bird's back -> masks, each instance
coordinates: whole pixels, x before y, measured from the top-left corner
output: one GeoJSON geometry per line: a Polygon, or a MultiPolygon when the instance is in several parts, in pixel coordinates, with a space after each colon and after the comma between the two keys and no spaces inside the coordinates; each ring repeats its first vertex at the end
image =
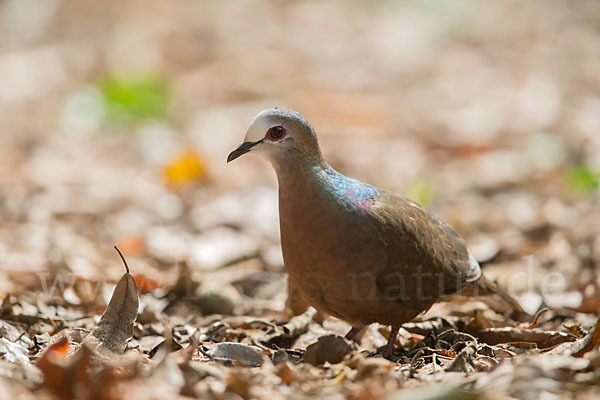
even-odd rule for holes
{"type": "Polygon", "coordinates": [[[476,281],[481,275],[480,267],[464,241],[454,229],[416,203],[394,193],[383,191],[381,197],[377,198],[370,212],[378,222],[376,225],[385,241],[388,263],[378,280],[378,287],[383,292],[389,291],[395,286],[404,284],[406,288],[404,295],[399,297],[397,301],[421,305],[425,308],[432,300],[459,292],[470,282],[476,281]]]}

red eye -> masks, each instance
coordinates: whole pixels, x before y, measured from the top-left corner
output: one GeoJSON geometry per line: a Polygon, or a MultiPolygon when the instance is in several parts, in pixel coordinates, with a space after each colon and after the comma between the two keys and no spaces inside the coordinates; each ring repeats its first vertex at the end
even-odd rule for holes
{"type": "Polygon", "coordinates": [[[266,134],[266,138],[272,141],[277,141],[281,139],[286,136],[286,129],[282,126],[276,126],[269,128],[269,129],[266,134]]]}

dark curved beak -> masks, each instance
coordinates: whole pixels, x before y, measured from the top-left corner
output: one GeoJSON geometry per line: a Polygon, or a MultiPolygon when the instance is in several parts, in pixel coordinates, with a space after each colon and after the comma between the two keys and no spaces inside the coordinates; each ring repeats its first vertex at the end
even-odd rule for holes
{"type": "Polygon", "coordinates": [[[227,163],[228,163],[236,159],[242,155],[250,151],[256,144],[260,143],[260,141],[258,142],[245,142],[240,145],[228,155],[227,159],[227,163]]]}

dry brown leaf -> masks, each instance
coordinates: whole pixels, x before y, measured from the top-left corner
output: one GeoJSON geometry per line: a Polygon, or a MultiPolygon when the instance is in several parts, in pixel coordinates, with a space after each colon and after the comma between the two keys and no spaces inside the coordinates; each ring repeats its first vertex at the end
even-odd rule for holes
{"type": "Polygon", "coordinates": [[[247,376],[243,374],[239,371],[233,370],[227,377],[226,382],[226,391],[237,395],[244,399],[250,398],[250,392],[251,386],[247,376]]]}
{"type": "Polygon", "coordinates": [[[290,368],[290,364],[286,362],[285,362],[278,365],[275,371],[275,373],[285,384],[289,386],[294,380],[293,370],[290,368]]]}
{"type": "Polygon", "coordinates": [[[600,347],[600,317],[595,326],[590,331],[587,336],[577,342],[581,344],[573,347],[573,355],[577,357],[582,357],[586,353],[597,347],[600,347]]]}
{"type": "Polygon", "coordinates": [[[563,327],[573,336],[578,339],[581,339],[586,336],[586,332],[583,329],[580,324],[575,324],[571,325],[563,323],[563,327]]]}
{"type": "Polygon", "coordinates": [[[94,349],[100,346],[117,353],[123,353],[127,346],[127,341],[133,336],[133,327],[137,314],[139,302],[137,286],[135,280],[131,274],[124,258],[116,246],[114,246],[125,264],[126,272],[116,286],[108,305],[103,315],[93,331],[86,338],[82,344],[86,344],[91,345],[94,349]]]}
{"type": "Polygon", "coordinates": [[[600,314],[600,298],[596,297],[588,297],[583,299],[582,298],[581,304],[575,310],[582,313],[596,314],[600,314]]]}
{"type": "Polygon", "coordinates": [[[335,335],[327,335],[319,338],[316,343],[314,343],[308,346],[304,355],[303,361],[316,366],[327,362],[334,364],[341,362],[344,358],[351,348],[351,343],[343,337],[335,335]]]}
{"type": "Polygon", "coordinates": [[[56,360],[65,360],[69,346],[69,342],[67,337],[63,335],[63,337],[50,345],[45,351],[40,358],[36,364],[38,368],[43,369],[45,365],[49,362],[53,362],[56,360]]]}
{"type": "Polygon", "coordinates": [[[540,349],[550,348],[562,343],[573,341],[573,337],[564,332],[552,331],[545,331],[529,329],[524,329],[513,327],[505,327],[503,328],[491,328],[469,331],[469,333],[478,338],[479,341],[492,345],[501,344],[513,344],[517,343],[524,344],[526,348],[533,348],[534,346],[540,349]]]}
{"type": "Polygon", "coordinates": [[[74,397],[73,388],[73,383],[76,381],[81,382],[86,374],[87,364],[89,360],[84,354],[79,355],[76,361],[67,362],[66,359],[69,343],[68,338],[65,336],[51,345],[50,345],[40,358],[36,365],[43,372],[43,382],[40,388],[46,388],[53,392],[59,399],[70,399],[74,397]]]}
{"type": "Polygon", "coordinates": [[[38,361],[37,366],[43,373],[43,382],[38,388],[48,390],[61,400],[83,399],[116,400],[120,398],[113,388],[123,376],[110,366],[104,366],[99,369],[92,368],[97,366],[94,362],[94,351],[84,344],[71,357],[67,357],[69,342],[66,336],[50,346],[38,361]]]}
{"type": "Polygon", "coordinates": [[[176,282],[174,286],[169,290],[169,294],[175,299],[185,298],[191,296],[196,290],[199,286],[199,283],[193,279],[191,270],[189,266],[186,262],[182,262],[178,264],[178,277],[176,282]]]}

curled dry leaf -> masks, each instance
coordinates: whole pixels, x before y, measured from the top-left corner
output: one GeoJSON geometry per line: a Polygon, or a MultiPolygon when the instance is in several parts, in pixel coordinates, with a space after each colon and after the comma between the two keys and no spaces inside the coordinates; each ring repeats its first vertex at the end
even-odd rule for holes
{"type": "Polygon", "coordinates": [[[581,325],[577,324],[570,325],[566,324],[561,325],[568,331],[568,333],[575,337],[575,338],[580,339],[586,336],[586,334],[581,325]]]}
{"type": "Polygon", "coordinates": [[[137,314],[139,302],[138,297],[138,290],[134,277],[129,273],[129,269],[123,256],[116,246],[114,246],[125,264],[126,272],[116,286],[108,305],[103,315],[93,331],[86,338],[82,344],[90,345],[95,348],[101,347],[117,353],[123,353],[127,346],[127,341],[133,336],[133,327],[137,314]]]}
{"type": "Polygon", "coordinates": [[[596,347],[600,347],[600,317],[594,327],[590,330],[586,336],[573,342],[568,343],[564,343],[552,349],[549,353],[556,354],[570,354],[576,357],[581,357],[596,347]]]}
{"type": "Polygon", "coordinates": [[[475,343],[470,343],[460,351],[451,362],[446,369],[446,371],[451,372],[470,372],[474,370],[473,361],[476,355],[476,347],[475,343]]]}
{"type": "Polygon", "coordinates": [[[572,354],[575,356],[580,357],[595,348],[600,347],[600,317],[595,326],[588,334],[585,338],[581,340],[583,345],[583,347],[572,354]]]}
{"type": "Polygon", "coordinates": [[[266,337],[263,342],[268,345],[275,345],[285,347],[289,346],[301,335],[307,332],[310,324],[312,323],[318,312],[310,306],[305,312],[290,319],[288,323],[279,328],[273,333],[266,337]]]}
{"type": "Polygon", "coordinates": [[[283,333],[291,337],[296,337],[304,333],[308,330],[308,326],[313,320],[317,313],[315,309],[311,307],[307,311],[300,315],[291,319],[288,323],[283,326],[282,329],[283,333]]]}

